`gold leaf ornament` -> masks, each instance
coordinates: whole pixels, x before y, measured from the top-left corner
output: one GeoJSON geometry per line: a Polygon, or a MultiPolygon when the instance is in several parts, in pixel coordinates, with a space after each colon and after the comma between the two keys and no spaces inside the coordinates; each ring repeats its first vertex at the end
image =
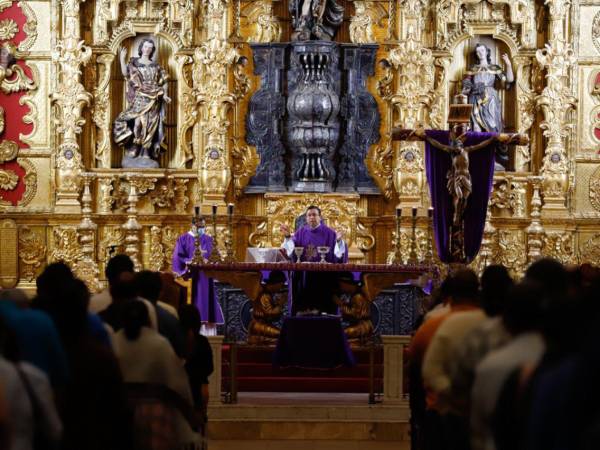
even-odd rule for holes
{"type": "Polygon", "coordinates": [[[19,178],[17,174],[13,171],[0,169],[0,189],[5,190],[11,190],[15,189],[18,183],[19,178]]]}
{"type": "Polygon", "coordinates": [[[15,141],[6,140],[1,142],[0,143],[0,163],[9,162],[16,158],[19,148],[15,141]]]}
{"type": "Polygon", "coordinates": [[[14,20],[10,19],[0,20],[0,40],[9,40],[13,38],[17,33],[19,29],[17,24],[14,20]]]}

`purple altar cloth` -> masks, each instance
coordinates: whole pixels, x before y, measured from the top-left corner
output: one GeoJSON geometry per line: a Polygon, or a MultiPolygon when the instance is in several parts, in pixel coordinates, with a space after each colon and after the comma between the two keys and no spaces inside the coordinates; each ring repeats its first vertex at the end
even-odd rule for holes
{"type": "Polygon", "coordinates": [[[273,364],[278,367],[292,367],[329,369],[343,365],[351,367],[356,364],[353,354],[350,348],[343,330],[340,318],[328,316],[302,316],[298,317],[287,317],[284,321],[274,355],[273,364]]]}
{"type": "MultiPolygon", "coordinates": [[[[497,145],[493,144],[481,149],[469,153],[469,168],[472,184],[472,192],[468,199],[464,215],[464,243],[466,259],[470,262],[478,253],[482,240],[488,203],[493,183],[495,149],[497,145]]],[[[433,208],[433,227],[436,246],[440,260],[447,263],[451,262],[450,245],[450,228],[452,223],[453,209],[452,198],[447,188],[447,174],[452,164],[450,154],[434,147],[426,141],[426,174],[430,190],[431,200],[433,208]]],[[[468,132],[464,146],[466,147],[477,144],[498,134],[496,133],[468,132]]],[[[442,130],[426,130],[427,136],[436,140],[442,144],[449,145],[449,132],[442,130]]]]}

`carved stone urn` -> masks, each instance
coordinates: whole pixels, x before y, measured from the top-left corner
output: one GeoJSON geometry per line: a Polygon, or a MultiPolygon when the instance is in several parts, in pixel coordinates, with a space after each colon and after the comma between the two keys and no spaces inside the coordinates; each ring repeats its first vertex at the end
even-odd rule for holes
{"type": "Polygon", "coordinates": [[[289,148],[292,154],[291,170],[292,186],[293,190],[299,192],[332,192],[336,173],[332,159],[339,144],[340,130],[340,110],[338,56],[339,49],[334,43],[310,41],[293,43],[290,61],[290,72],[287,105],[286,135],[289,148]]]}

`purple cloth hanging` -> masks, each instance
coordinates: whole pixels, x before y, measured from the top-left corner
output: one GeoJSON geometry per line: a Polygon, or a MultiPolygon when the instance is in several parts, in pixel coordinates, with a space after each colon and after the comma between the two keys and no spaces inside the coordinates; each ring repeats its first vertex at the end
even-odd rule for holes
{"type": "Polygon", "coordinates": [[[341,366],[354,367],[356,363],[353,353],[349,346],[340,318],[325,316],[304,316],[300,317],[285,317],[273,357],[273,362],[275,367],[292,367],[329,369],[341,366]]]}
{"type": "MultiPolygon", "coordinates": [[[[472,184],[472,192],[468,199],[464,215],[464,244],[467,261],[471,261],[478,253],[482,240],[488,203],[493,183],[496,142],[484,148],[469,153],[469,168],[472,184]]],[[[450,153],[437,149],[427,142],[425,148],[426,174],[430,190],[431,202],[434,209],[433,214],[433,225],[435,242],[438,254],[442,262],[451,262],[450,245],[450,227],[452,223],[453,209],[452,198],[447,188],[447,174],[451,166],[451,158],[450,153]]],[[[497,133],[468,132],[464,143],[465,147],[471,146],[497,135],[497,133]]],[[[427,136],[445,145],[449,145],[449,131],[441,130],[426,130],[427,136]]]]}

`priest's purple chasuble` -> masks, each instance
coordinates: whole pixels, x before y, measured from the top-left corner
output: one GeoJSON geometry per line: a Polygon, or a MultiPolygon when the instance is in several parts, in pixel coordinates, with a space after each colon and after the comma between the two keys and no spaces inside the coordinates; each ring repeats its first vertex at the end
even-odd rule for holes
{"type": "MultiPolygon", "coordinates": [[[[192,271],[192,301],[199,310],[202,322],[223,324],[223,315],[221,308],[216,299],[213,280],[205,275],[204,272],[192,271]]],[[[195,238],[189,233],[185,233],[178,238],[174,249],[172,263],[174,272],[181,275],[186,271],[186,263],[192,260],[195,249],[195,238]]],[[[203,257],[207,259],[211,252],[213,243],[213,238],[205,234],[200,237],[200,244],[203,257]]]]}

